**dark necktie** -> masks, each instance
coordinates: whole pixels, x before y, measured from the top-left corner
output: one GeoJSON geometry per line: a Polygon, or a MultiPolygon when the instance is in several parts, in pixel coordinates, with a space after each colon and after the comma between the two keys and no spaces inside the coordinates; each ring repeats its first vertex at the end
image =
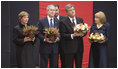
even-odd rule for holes
{"type": "Polygon", "coordinates": [[[53,28],[52,18],[51,20],[50,18],[50,27],[53,28]]]}
{"type": "Polygon", "coordinates": [[[74,18],[73,20],[72,18],[72,22],[75,27],[75,25],[74,18]]]}

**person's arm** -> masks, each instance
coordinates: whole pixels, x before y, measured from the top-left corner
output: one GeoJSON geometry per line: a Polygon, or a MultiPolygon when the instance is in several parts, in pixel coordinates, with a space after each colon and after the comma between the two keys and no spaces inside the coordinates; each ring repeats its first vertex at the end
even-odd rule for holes
{"type": "Polygon", "coordinates": [[[18,45],[23,46],[24,44],[24,38],[20,38],[18,37],[19,35],[18,29],[16,28],[14,28],[13,31],[13,42],[18,45]]]}
{"type": "Polygon", "coordinates": [[[106,37],[104,41],[99,42],[99,43],[103,43],[108,42],[109,38],[109,33],[110,35],[109,31],[110,33],[110,27],[109,23],[105,25],[106,31],[105,29],[106,34],[105,35],[106,37]]]}
{"type": "Polygon", "coordinates": [[[71,36],[72,38],[72,34],[67,33],[67,31],[65,25],[66,24],[63,24],[62,20],[59,25],[59,31],[62,38],[68,39],[72,39],[71,36]]]}
{"type": "Polygon", "coordinates": [[[110,33],[110,27],[109,22],[106,27],[106,37],[105,42],[108,42],[109,38],[109,33],[110,35],[109,31],[110,33]]]}
{"type": "Polygon", "coordinates": [[[39,34],[36,36],[42,41],[46,40],[44,39],[45,37],[43,33],[44,31],[44,29],[42,25],[40,19],[38,25],[37,23],[39,34]]]}

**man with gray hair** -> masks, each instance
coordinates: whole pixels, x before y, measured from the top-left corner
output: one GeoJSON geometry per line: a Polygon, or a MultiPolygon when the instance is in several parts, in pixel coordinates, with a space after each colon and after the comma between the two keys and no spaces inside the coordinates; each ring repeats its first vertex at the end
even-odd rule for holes
{"type": "Polygon", "coordinates": [[[50,28],[48,27],[53,28],[54,27],[58,28],[59,24],[57,19],[55,17],[54,19],[55,11],[55,6],[51,5],[48,5],[47,8],[47,16],[43,18],[40,19],[38,25],[40,34],[39,32],[38,36],[40,40],[40,67],[43,68],[47,68],[48,66],[48,58],[50,63],[50,68],[57,68],[58,66],[58,40],[59,38],[56,39],[56,41],[50,41],[49,38],[45,37],[44,29],[46,28],[50,28]]]}
{"type": "Polygon", "coordinates": [[[84,19],[75,16],[75,7],[73,5],[69,4],[67,4],[65,8],[66,12],[68,16],[66,17],[60,22],[59,27],[61,37],[60,39],[60,43],[62,47],[62,50],[64,54],[60,56],[65,56],[62,58],[63,60],[64,65],[62,65],[66,68],[71,68],[73,67],[74,59],[75,61],[76,67],[79,68],[77,67],[82,67],[83,50],[83,37],[87,34],[85,33],[86,34],[80,33],[76,33],[73,31],[73,27],[77,25],[78,24],[83,23],[84,25],[83,20],[84,19]]]}

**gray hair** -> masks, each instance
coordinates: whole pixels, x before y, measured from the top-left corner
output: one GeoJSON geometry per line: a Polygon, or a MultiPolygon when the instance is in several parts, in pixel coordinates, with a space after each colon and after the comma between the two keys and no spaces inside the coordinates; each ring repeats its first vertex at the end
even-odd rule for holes
{"type": "Polygon", "coordinates": [[[51,4],[52,5],[48,5],[46,9],[48,10],[46,11],[48,11],[50,7],[55,7],[55,6],[51,4]]]}
{"type": "Polygon", "coordinates": [[[72,7],[75,7],[71,4],[67,4],[65,7],[66,12],[68,12],[68,9],[72,7]]]}

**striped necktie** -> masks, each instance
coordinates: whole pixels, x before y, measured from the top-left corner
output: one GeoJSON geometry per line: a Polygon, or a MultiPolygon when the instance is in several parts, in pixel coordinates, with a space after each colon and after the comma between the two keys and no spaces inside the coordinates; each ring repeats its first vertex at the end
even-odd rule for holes
{"type": "Polygon", "coordinates": [[[75,27],[75,25],[74,18],[73,20],[72,18],[72,22],[75,27]]]}

